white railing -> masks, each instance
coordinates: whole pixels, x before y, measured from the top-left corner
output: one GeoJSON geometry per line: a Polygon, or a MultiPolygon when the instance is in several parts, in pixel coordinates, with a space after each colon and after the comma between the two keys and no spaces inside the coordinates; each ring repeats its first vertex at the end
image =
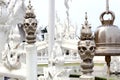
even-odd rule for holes
{"type": "Polygon", "coordinates": [[[48,63],[48,56],[40,56],[36,59],[38,59],[38,64],[47,63],[48,63]]]}
{"type": "Polygon", "coordinates": [[[69,56],[64,56],[65,63],[66,62],[80,62],[81,60],[79,56],[75,56],[67,55],[69,56]]]}
{"type": "MultiPolygon", "coordinates": [[[[79,56],[72,56],[68,55],[70,56],[64,56],[64,59],[65,63],[72,62],[80,62],[81,60],[79,56]]],[[[40,56],[36,59],[38,59],[38,64],[47,63],[48,63],[48,56],[40,56]]]]}

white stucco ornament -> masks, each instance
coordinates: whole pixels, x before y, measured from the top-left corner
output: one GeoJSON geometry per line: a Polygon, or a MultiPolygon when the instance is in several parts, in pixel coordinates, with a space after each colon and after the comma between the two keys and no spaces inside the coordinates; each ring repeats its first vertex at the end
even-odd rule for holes
{"type": "Polygon", "coordinates": [[[54,44],[52,52],[53,56],[53,65],[57,66],[55,67],[60,67],[60,66],[64,65],[64,58],[62,54],[62,51],[61,47],[59,43],[55,43],[55,46],[54,44]]]}
{"type": "Polygon", "coordinates": [[[14,48],[12,49],[9,48],[9,45],[6,44],[5,46],[5,50],[2,52],[2,56],[3,64],[7,69],[11,70],[16,69],[20,69],[21,68],[21,64],[20,59],[21,53],[19,53],[17,49],[14,48]]]}
{"type": "Polygon", "coordinates": [[[0,0],[0,24],[5,24],[8,19],[8,13],[9,15],[7,8],[6,0],[0,0]]]}

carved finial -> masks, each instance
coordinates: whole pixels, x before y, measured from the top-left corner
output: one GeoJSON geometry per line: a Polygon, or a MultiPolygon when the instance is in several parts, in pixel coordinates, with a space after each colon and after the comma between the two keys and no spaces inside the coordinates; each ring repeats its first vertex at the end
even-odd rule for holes
{"type": "Polygon", "coordinates": [[[83,26],[82,24],[81,35],[81,40],[89,40],[93,39],[92,34],[90,23],[89,25],[87,19],[88,19],[87,14],[87,12],[85,12],[85,21],[83,26]]]}
{"type": "Polygon", "coordinates": [[[85,12],[85,25],[89,25],[88,24],[87,18],[88,20],[87,16],[87,12],[85,12]]]}
{"type": "Polygon", "coordinates": [[[29,0],[29,4],[31,4],[31,0],[29,0]]]}
{"type": "Polygon", "coordinates": [[[32,9],[31,2],[30,0],[29,1],[29,3],[28,8],[31,9],[32,9]]]}
{"type": "Polygon", "coordinates": [[[31,1],[29,0],[29,6],[28,4],[25,16],[26,20],[28,18],[35,18],[36,17],[32,8],[31,1]]]}
{"type": "Polygon", "coordinates": [[[87,12],[85,12],[85,19],[87,22],[87,12]]]}

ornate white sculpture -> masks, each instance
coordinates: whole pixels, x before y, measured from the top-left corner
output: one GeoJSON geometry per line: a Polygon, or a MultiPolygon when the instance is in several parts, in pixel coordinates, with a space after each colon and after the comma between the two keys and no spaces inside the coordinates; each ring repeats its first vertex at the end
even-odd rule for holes
{"type": "Polygon", "coordinates": [[[70,3],[72,0],[64,0],[64,4],[66,8],[66,12],[67,18],[66,16],[67,22],[66,21],[67,25],[65,27],[66,31],[65,29],[65,38],[68,39],[69,39],[69,34],[70,22],[69,15],[70,3]]]}
{"type": "MultiPolygon", "coordinates": [[[[66,75],[67,73],[66,70],[63,67],[64,66],[64,58],[62,54],[62,50],[59,42],[56,42],[53,47],[53,46],[52,55],[51,55],[54,58],[49,60],[50,63],[53,65],[49,67],[44,69],[44,74],[46,75],[44,76],[46,79],[45,80],[63,80],[59,78],[64,77],[64,75],[66,75]],[[65,74],[66,73],[66,74],[65,74]]],[[[67,77],[68,77],[68,76],[67,77]]]]}
{"type": "Polygon", "coordinates": [[[71,24],[69,30],[69,35],[70,39],[75,39],[76,26],[75,26],[71,24]]]}
{"type": "Polygon", "coordinates": [[[5,49],[2,53],[2,57],[3,63],[6,68],[10,70],[15,69],[20,69],[21,68],[21,64],[20,59],[21,53],[19,53],[17,47],[18,49],[18,45],[17,44],[16,48],[12,48],[12,50],[9,44],[6,44],[5,47],[5,49]]]}
{"type": "Polygon", "coordinates": [[[8,7],[7,7],[9,12],[9,17],[7,18],[8,19],[7,24],[10,24],[10,25],[16,25],[16,24],[21,23],[23,22],[24,16],[25,15],[25,9],[27,8],[25,7],[25,3],[24,3],[25,1],[24,0],[9,0],[9,2],[8,2],[9,4],[8,4],[8,7]],[[9,18],[9,19],[8,19],[9,18]]]}
{"type": "Polygon", "coordinates": [[[0,18],[0,24],[7,24],[14,25],[12,24],[16,25],[18,23],[22,23],[22,22],[24,18],[25,11],[25,7],[24,0],[0,0],[0,16],[1,20],[0,18]],[[20,13],[22,14],[19,14],[20,13]]]}
{"type": "MultiPolygon", "coordinates": [[[[1,41],[0,39],[1,44],[0,51],[4,50],[3,49],[3,45],[4,46],[8,39],[8,35],[12,27],[16,28],[15,27],[15,25],[19,23],[21,21],[22,23],[23,19],[21,19],[25,16],[23,16],[25,12],[24,9],[25,9],[24,0],[0,0],[0,30],[1,36],[0,34],[1,41]],[[13,13],[15,14],[12,14],[13,13]]],[[[1,58],[1,54],[0,56],[1,58]]]]}
{"type": "Polygon", "coordinates": [[[5,67],[10,70],[15,69],[19,69],[21,66],[20,56],[24,53],[26,53],[22,50],[21,45],[18,41],[18,36],[17,38],[15,35],[14,36],[12,29],[9,35],[9,39],[8,43],[5,44],[4,49],[2,53],[2,60],[5,67]],[[15,40],[16,38],[17,40],[15,40]]]}
{"type": "Polygon", "coordinates": [[[53,53],[53,62],[54,66],[61,67],[59,66],[63,66],[64,62],[64,58],[62,54],[62,50],[60,44],[59,43],[55,43],[54,47],[53,48],[52,55],[53,53]]]}
{"type": "Polygon", "coordinates": [[[0,0],[0,24],[5,24],[8,19],[8,13],[9,15],[7,8],[7,4],[6,0],[0,0]]]}
{"type": "Polygon", "coordinates": [[[57,40],[61,40],[63,38],[64,28],[63,24],[61,24],[59,16],[58,16],[56,12],[56,18],[55,31],[55,37],[57,40]]]}

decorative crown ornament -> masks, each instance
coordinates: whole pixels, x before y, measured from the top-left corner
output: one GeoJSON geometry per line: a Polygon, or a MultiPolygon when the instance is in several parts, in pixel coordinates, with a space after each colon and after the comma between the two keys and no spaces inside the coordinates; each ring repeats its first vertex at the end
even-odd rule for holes
{"type": "Polygon", "coordinates": [[[36,35],[35,34],[37,26],[37,20],[35,19],[36,17],[33,10],[31,5],[31,1],[29,1],[29,4],[27,8],[26,13],[24,19],[25,17],[24,21],[23,26],[26,36],[27,43],[32,44],[30,43],[35,43],[36,42],[35,38],[36,40],[36,35]]]}
{"type": "Polygon", "coordinates": [[[31,1],[29,1],[29,6],[28,4],[25,16],[25,19],[32,18],[36,18],[36,17],[32,8],[31,1]]]}
{"type": "Polygon", "coordinates": [[[84,24],[82,24],[81,34],[81,38],[80,36],[81,40],[92,40],[93,39],[92,34],[90,23],[89,25],[87,19],[88,19],[87,16],[87,12],[85,13],[86,15],[85,16],[85,20],[84,24]]]}

